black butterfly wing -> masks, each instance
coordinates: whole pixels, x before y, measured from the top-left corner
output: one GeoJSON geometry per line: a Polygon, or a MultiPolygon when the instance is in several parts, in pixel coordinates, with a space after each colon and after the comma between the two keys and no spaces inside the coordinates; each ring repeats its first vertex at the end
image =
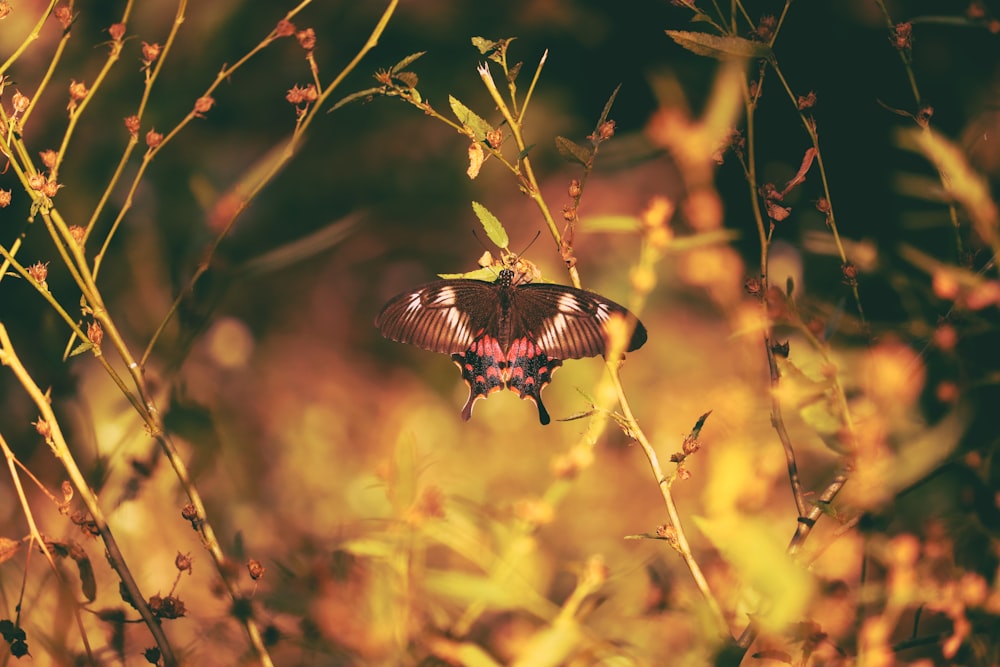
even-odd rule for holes
{"type": "Polygon", "coordinates": [[[481,335],[490,328],[498,314],[496,290],[492,283],[468,279],[453,279],[433,282],[396,296],[385,305],[375,320],[375,325],[386,338],[440,353],[453,354],[466,352],[481,335]]]}
{"type": "MultiPolygon", "coordinates": [[[[627,309],[611,300],[591,292],[567,286],[541,283],[532,283],[515,288],[512,295],[512,338],[528,337],[551,359],[574,359],[605,354],[609,337],[607,324],[614,313],[626,317],[630,315],[627,309]]],[[[641,322],[637,322],[626,351],[634,351],[646,343],[647,333],[641,322]]]]}

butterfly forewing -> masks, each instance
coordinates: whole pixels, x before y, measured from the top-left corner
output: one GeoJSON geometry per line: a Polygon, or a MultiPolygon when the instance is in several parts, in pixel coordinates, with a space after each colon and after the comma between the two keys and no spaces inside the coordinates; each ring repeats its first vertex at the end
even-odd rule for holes
{"type": "MultiPolygon", "coordinates": [[[[515,292],[516,301],[525,327],[539,347],[551,357],[562,359],[574,359],[600,355],[605,353],[608,341],[607,323],[614,313],[626,317],[629,311],[618,304],[593,293],[566,286],[552,284],[536,283],[523,286],[515,292]]],[[[646,332],[642,323],[638,322],[626,351],[632,351],[642,346],[646,339],[646,332]]]]}
{"type": "Polygon", "coordinates": [[[495,309],[488,304],[493,294],[493,284],[476,280],[441,280],[394,297],[383,308],[375,322],[383,336],[395,341],[414,345],[434,352],[452,354],[466,351],[484,330],[488,328],[495,315],[495,309]]]}

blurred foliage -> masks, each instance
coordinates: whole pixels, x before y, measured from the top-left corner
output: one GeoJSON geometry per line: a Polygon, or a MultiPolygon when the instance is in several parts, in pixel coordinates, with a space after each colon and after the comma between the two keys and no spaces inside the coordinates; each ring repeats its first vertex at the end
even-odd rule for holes
{"type": "MultiPolygon", "coordinates": [[[[735,3],[741,42],[721,36],[728,24],[703,0],[623,5],[593,1],[523,0],[505,3],[402,2],[373,49],[317,114],[292,160],[280,163],[298,113],[287,92],[313,82],[307,51],[325,84],[357,54],[385,9],[381,3],[311,3],[293,20],[316,33],[315,49],[304,49],[298,37],[276,40],[214,89],[214,104],[154,157],[111,243],[98,278],[109,314],[138,358],[180,296],[141,373],[198,491],[226,561],[216,568],[164,451],[89,349],[66,360],[71,331],[29,280],[10,271],[0,282],[0,320],[23,366],[47,396],[73,458],[96,495],[138,586],[154,606],[181,665],[262,661],[248,646],[245,619],[252,618],[275,665],[466,665],[943,664],[988,665],[1000,663],[998,334],[998,8],[986,2],[735,3]],[[443,274],[471,272],[483,250],[483,217],[503,223],[486,231],[536,263],[544,280],[571,283],[564,259],[572,256],[582,284],[638,311],[650,341],[626,360],[620,377],[635,424],[620,412],[589,442],[594,407],[616,402],[600,360],[568,361],[544,395],[554,423],[540,428],[535,411],[507,391],[480,403],[468,424],[458,417],[467,390],[448,358],[383,340],[371,322],[386,298],[443,274]],[[526,156],[562,232],[564,206],[579,214],[570,255],[494,154],[471,180],[469,138],[390,94],[363,94],[326,113],[354,91],[388,90],[376,76],[402,62],[392,83],[483,137],[505,125],[476,68],[490,62],[477,38],[514,38],[507,50],[521,100],[544,57],[524,121],[525,153],[503,146],[511,163],[526,156]],[[666,470],[683,525],[671,526],[659,482],[635,442],[639,425],[666,470]],[[612,95],[613,135],[587,165],[588,139],[612,95]],[[781,81],[761,59],[728,69],[714,59],[735,50],[780,65],[781,81]],[[786,441],[794,449],[799,491],[791,493],[786,441]],[[212,253],[212,245],[243,202],[249,205],[212,253]],[[753,98],[753,145],[746,143],[746,100],[753,98]],[[677,530],[707,581],[697,585],[677,530]],[[683,436],[711,409],[696,444],[683,436]],[[816,106],[791,105],[784,84],[816,106]],[[583,193],[574,204],[571,181],[586,173],[583,193]],[[258,194],[252,189],[278,163],[282,167],[258,194]],[[724,152],[718,136],[738,128],[724,152]],[[748,189],[749,150],[757,179],[748,189]]],[[[147,664],[154,642],[104,558],[106,549],[39,425],[42,419],[23,382],[5,367],[0,375],[0,430],[54,564],[33,544],[16,483],[0,483],[0,631],[13,656],[26,649],[37,664],[147,664]]],[[[53,203],[67,224],[85,225],[119,162],[144,84],[143,44],[162,44],[174,23],[175,5],[137,2],[131,12],[121,54],[67,146],[53,203]]],[[[269,34],[293,6],[228,0],[191,4],[151,96],[138,138],[176,126],[215,77],[269,34]]],[[[19,135],[34,162],[63,141],[71,81],[93,84],[126,4],[74,4],[70,34],[48,89],[19,135]]],[[[0,26],[5,135],[10,146],[14,93],[33,96],[65,32],[51,17],[23,53],[8,61],[49,7],[43,2],[15,2],[0,26]]],[[[0,177],[12,200],[0,213],[0,244],[26,266],[48,262],[47,291],[79,321],[81,290],[11,170],[0,177]]],[[[86,250],[91,260],[120,210],[140,160],[136,154],[115,185],[86,250]]]]}

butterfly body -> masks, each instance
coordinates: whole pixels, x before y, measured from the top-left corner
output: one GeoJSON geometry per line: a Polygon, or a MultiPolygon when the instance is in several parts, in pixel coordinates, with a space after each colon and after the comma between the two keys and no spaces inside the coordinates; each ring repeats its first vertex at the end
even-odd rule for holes
{"type": "MultiPolygon", "coordinates": [[[[529,398],[538,406],[540,423],[547,424],[550,418],[542,403],[541,390],[551,381],[552,373],[565,360],[604,354],[608,341],[607,323],[613,314],[628,316],[628,311],[618,304],[596,294],[567,286],[544,283],[521,283],[513,270],[501,269],[497,282],[466,279],[452,279],[436,281],[396,296],[384,306],[374,323],[385,337],[436,352],[450,354],[470,388],[469,398],[461,413],[464,419],[470,419],[474,402],[504,388],[518,392],[521,398],[529,398]]],[[[646,331],[641,322],[637,323],[626,351],[638,349],[646,340],[646,331]]]]}

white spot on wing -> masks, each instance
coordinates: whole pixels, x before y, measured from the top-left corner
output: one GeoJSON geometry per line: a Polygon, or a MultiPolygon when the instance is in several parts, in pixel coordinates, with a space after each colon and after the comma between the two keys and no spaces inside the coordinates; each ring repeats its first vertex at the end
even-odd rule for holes
{"type": "Polygon", "coordinates": [[[455,304],[455,292],[453,288],[449,286],[440,289],[431,302],[432,305],[451,306],[455,304]]]}
{"type": "Polygon", "coordinates": [[[573,295],[569,293],[565,293],[559,296],[557,306],[560,311],[564,313],[579,313],[583,311],[578,299],[573,295]]]}

